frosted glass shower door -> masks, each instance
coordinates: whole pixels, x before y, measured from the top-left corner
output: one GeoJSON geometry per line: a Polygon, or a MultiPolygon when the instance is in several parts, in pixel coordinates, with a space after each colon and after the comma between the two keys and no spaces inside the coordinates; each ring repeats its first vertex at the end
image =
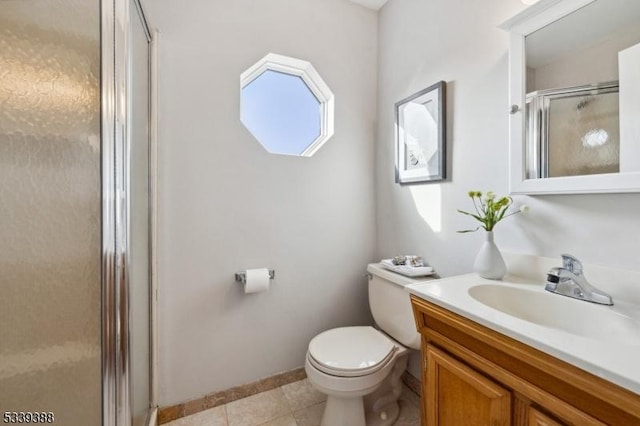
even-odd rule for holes
{"type": "Polygon", "coordinates": [[[56,425],[100,425],[102,421],[101,330],[101,252],[100,35],[100,0],[22,0],[0,2],[0,242],[0,411],[51,413],[56,425]]]}

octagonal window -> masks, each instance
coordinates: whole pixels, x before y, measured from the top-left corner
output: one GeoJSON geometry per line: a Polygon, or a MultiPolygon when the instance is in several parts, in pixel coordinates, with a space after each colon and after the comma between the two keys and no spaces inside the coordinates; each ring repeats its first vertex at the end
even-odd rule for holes
{"type": "Polygon", "coordinates": [[[269,54],[241,75],[241,121],[263,147],[270,153],[288,155],[311,156],[333,135],[333,94],[309,62],[274,54],[269,54]]]}

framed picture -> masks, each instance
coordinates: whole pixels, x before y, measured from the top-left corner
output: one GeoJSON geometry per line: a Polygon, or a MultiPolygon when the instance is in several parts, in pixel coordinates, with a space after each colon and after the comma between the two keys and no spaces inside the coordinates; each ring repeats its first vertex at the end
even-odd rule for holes
{"type": "Polygon", "coordinates": [[[445,82],[441,81],[400,101],[395,104],[396,132],[395,138],[396,150],[396,182],[400,184],[420,183],[441,181],[446,178],[446,156],[445,89],[445,82]]]}

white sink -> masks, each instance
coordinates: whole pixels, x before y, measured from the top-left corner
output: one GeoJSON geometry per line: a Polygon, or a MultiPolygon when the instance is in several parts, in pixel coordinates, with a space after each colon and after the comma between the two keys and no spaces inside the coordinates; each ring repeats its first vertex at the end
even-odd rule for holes
{"type": "Polygon", "coordinates": [[[468,288],[468,293],[472,298],[489,307],[509,315],[529,322],[534,324],[559,330],[598,341],[615,343],[626,346],[640,346],[640,313],[631,311],[626,312],[616,306],[606,306],[578,300],[537,289],[530,289],[494,284],[478,284],[468,288]]]}
{"type": "Polygon", "coordinates": [[[558,259],[516,254],[507,254],[507,263],[510,273],[501,281],[482,279],[476,274],[468,274],[435,280],[429,280],[405,286],[405,290],[425,300],[582,369],[640,395],[640,271],[628,271],[593,265],[584,265],[591,284],[613,296],[614,306],[599,305],[544,291],[544,278],[549,269],[558,265],[558,259]]]}

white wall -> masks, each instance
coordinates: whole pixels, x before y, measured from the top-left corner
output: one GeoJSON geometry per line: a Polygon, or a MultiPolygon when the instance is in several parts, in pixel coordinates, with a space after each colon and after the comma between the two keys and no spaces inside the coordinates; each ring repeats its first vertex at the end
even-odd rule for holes
{"type": "Polygon", "coordinates": [[[163,407],[302,366],[308,342],[319,331],[336,326],[370,324],[364,275],[366,263],[373,260],[375,247],[374,152],[376,101],[377,13],[343,0],[195,0],[180,3],[170,0],[146,2],[151,22],[160,29],[159,122],[159,403],[163,407]],[[311,61],[336,96],[335,135],[311,158],[269,155],[239,122],[239,74],[270,51],[311,61]],[[258,267],[274,268],[277,276],[269,292],[244,296],[234,278],[235,271],[258,267]]]}
{"type": "MultiPolygon", "coordinates": [[[[502,194],[508,192],[508,35],[496,26],[525,7],[519,0],[488,0],[480,2],[469,0],[391,0],[380,12],[378,34],[379,39],[378,132],[376,151],[377,226],[377,258],[401,253],[422,254],[443,277],[471,271],[474,258],[482,242],[482,234],[459,234],[455,231],[475,226],[473,220],[457,213],[456,209],[472,208],[466,192],[472,189],[489,190],[502,194]],[[448,154],[451,162],[450,179],[445,183],[401,186],[394,183],[393,104],[399,100],[440,80],[447,81],[448,154]]],[[[515,216],[496,227],[496,242],[503,250],[554,257],[566,252],[574,254],[586,262],[640,271],[640,194],[521,197],[515,200],[531,205],[529,214],[515,216]]],[[[418,374],[414,363],[411,373],[418,374]]]]}

